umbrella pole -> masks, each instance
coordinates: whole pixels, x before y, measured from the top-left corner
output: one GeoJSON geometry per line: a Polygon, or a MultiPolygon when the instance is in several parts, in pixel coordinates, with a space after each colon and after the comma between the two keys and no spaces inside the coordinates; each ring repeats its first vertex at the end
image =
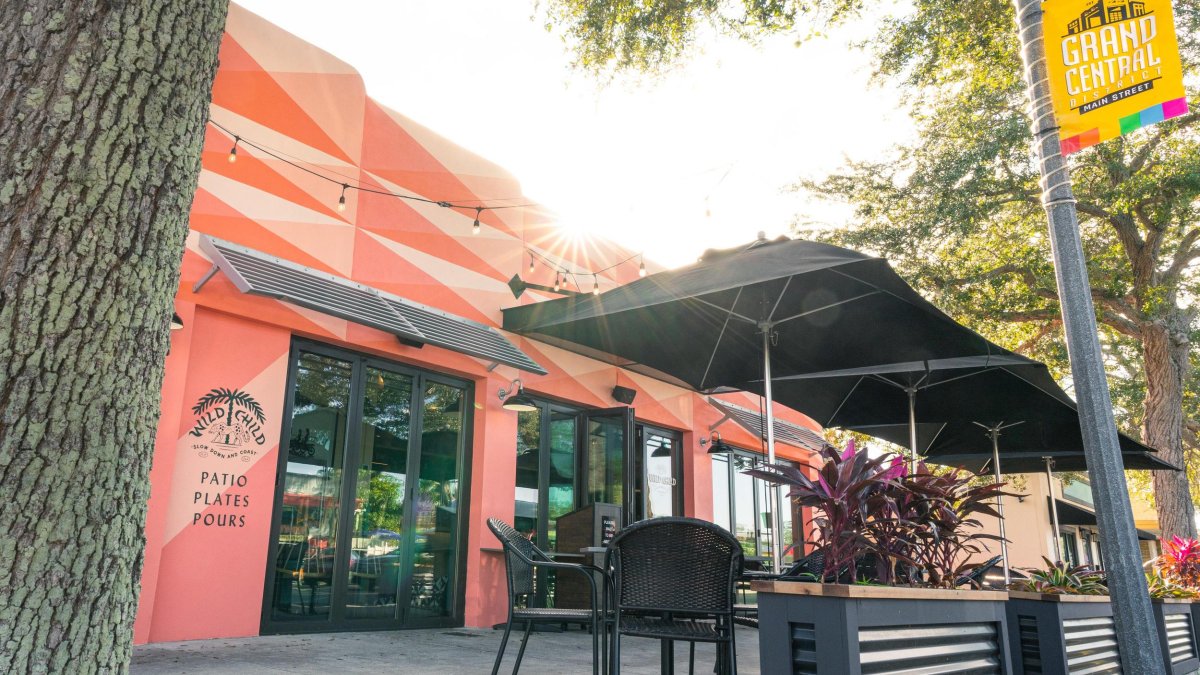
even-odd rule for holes
{"type": "MultiPolygon", "coordinates": [[[[765,418],[763,423],[766,441],[769,464],[773,466],[776,460],[771,369],[771,339],[772,325],[764,322],[760,327],[763,331],[764,384],[765,418]]],[[[779,574],[781,570],[781,560],[783,552],[780,517],[782,512],[778,485],[771,483],[769,487],[772,511],[770,528],[772,537],[772,573],[779,574]]]]}
{"type": "Polygon", "coordinates": [[[910,474],[915,474],[917,470],[918,449],[917,428],[915,408],[917,388],[909,386],[906,390],[908,398],[909,425],[910,447],[910,474]]]}
{"type": "MultiPolygon", "coordinates": [[[[1006,589],[1011,583],[1010,563],[1007,546],[1005,517],[1004,513],[1002,495],[996,494],[996,504],[999,515],[999,531],[1002,561],[1006,589]]],[[[1001,483],[1001,475],[998,444],[1000,425],[988,429],[992,442],[994,476],[996,484],[1001,483]]]]}
{"type": "Polygon", "coordinates": [[[1053,531],[1053,548],[1056,562],[1060,562],[1063,560],[1061,546],[1061,541],[1060,528],[1056,503],[1053,488],[1053,481],[1052,468],[1053,462],[1052,457],[1042,457],[1045,462],[1045,473],[1050,503],[1053,531]]]}

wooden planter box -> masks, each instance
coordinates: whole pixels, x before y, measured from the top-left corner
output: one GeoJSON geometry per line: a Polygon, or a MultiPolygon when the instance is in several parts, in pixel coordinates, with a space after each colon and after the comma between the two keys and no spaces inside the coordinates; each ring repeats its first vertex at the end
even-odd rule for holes
{"type": "Polygon", "coordinates": [[[1160,644],[1168,672],[1176,675],[1196,672],[1200,667],[1200,651],[1197,647],[1197,635],[1194,610],[1196,603],[1185,599],[1152,600],[1153,609],[1158,630],[1160,644]]]}
{"type": "Polygon", "coordinates": [[[822,584],[779,581],[752,582],[752,589],[758,592],[760,658],[762,673],[799,673],[823,675],[860,675],[865,672],[980,672],[1012,674],[1004,609],[1008,593],[992,591],[959,591],[822,584]]]}
{"type": "Polygon", "coordinates": [[[1007,610],[1013,670],[1015,674],[1032,673],[1048,675],[1066,675],[1073,672],[1119,672],[1120,660],[1109,596],[1080,596],[1010,592],[1007,610]]]}

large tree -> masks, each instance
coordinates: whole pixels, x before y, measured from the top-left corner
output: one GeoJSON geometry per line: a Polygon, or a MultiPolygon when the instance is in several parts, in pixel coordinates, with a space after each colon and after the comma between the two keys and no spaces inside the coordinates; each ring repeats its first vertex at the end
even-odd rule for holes
{"type": "Polygon", "coordinates": [[[123,672],[128,666],[143,556],[146,498],[169,325],[190,209],[200,170],[200,153],[228,0],[94,0],[77,3],[14,0],[0,3],[0,672],[123,672]]]}
{"type": "MultiPolygon", "coordinates": [[[[1007,344],[1036,355],[1068,375],[1036,163],[1030,153],[1027,108],[1011,4],[1002,0],[956,3],[921,0],[904,16],[887,21],[874,41],[880,77],[899,79],[912,107],[919,137],[910,147],[899,148],[888,161],[852,164],[840,174],[802,186],[855,205],[856,226],[828,233],[837,241],[883,253],[911,280],[947,310],[1007,344]]],[[[1196,262],[1200,256],[1200,114],[1194,113],[1106,143],[1072,156],[1073,179],[1092,289],[1118,411],[1130,431],[1140,422],[1142,439],[1173,463],[1185,464],[1185,448],[1200,450],[1184,416],[1184,397],[1197,385],[1190,366],[1198,333],[1194,300],[1200,284],[1196,262]]],[[[1195,536],[1195,521],[1187,474],[1157,471],[1152,478],[1162,534],[1195,536]]],[[[1200,57],[1195,40],[1200,3],[1175,1],[1185,66],[1193,73],[1200,57]]]]}
{"type": "MultiPolygon", "coordinates": [[[[854,226],[826,232],[826,237],[886,255],[906,278],[954,315],[1005,344],[1045,359],[1064,377],[1068,372],[1035,161],[1031,150],[1026,100],[1012,7],[1006,0],[967,2],[917,0],[897,18],[884,19],[868,46],[876,55],[877,76],[901,83],[919,133],[916,141],[884,162],[853,163],[837,175],[801,182],[799,187],[855,205],[854,226]]],[[[1183,413],[1195,409],[1198,388],[1189,363],[1195,359],[1197,272],[1195,264],[1200,255],[1200,144],[1197,140],[1199,114],[1195,113],[1079,153],[1072,158],[1076,193],[1095,300],[1120,420],[1171,461],[1183,464],[1185,446],[1197,454],[1200,425],[1183,413]]],[[[673,3],[588,0],[550,0],[546,14],[551,26],[559,26],[580,67],[603,74],[625,71],[661,71],[689,53],[705,29],[748,37],[789,30],[800,36],[886,5],[865,0],[683,0],[673,3]]],[[[1196,533],[1187,475],[1157,472],[1152,481],[1164,535],[1196,533]]],[[[1200,1],[1174,0],[1182,52],[1189,74],[1200,64],[1200,1]]]]}

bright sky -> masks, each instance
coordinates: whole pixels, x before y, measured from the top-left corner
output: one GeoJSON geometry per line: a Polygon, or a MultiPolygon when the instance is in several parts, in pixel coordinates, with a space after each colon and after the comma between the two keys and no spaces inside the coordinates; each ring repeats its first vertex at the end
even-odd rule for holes
{"type": "Polygon", "coordinates": [[[818,203],[784,190],[799,177],[820,177],[841,167],[846,158],[873,159],[912,133],[894,90],[870,86],[868,57],[846,46],[850,38],[865,34],[844,31],[798,48],[784,35],[756,47],[730,40],[711,41],[679,71],[653,83],[599,85],[587,75],[570,71],[563,43],[533,19],[533,0],[407,0],[401,3],[384,0],[237,0],[240,4],[349,63],[363,75],[370,96],[511,171],[521,181],[525,194],[558,212],[562,225],[604,235],[667,266],[693,262],[705,248],[730,246],[753,239],[760,229],[770,236],[786,233],[795,217],[841,224],[850,214],[844,207],[818,203]]]}

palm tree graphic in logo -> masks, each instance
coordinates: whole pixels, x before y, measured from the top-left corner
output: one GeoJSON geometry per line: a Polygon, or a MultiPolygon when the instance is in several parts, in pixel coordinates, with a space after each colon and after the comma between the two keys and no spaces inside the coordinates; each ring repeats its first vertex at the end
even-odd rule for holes
{"type": "Polygon", "coordinates": [[[200,398],[192,409],[193,414],[202,415],[213,407],[224,406],[224,416],[214,420],[210,428],[210,443],[230,448],[238,447],[250,440],[253,436],[249,416],[253,415],[260,423],[265,423],[265,414],[258,402],[247,393],[239,390],[220,387],[212,390],[200,398]],[[239,410],[245,410],[247,414],[237,414],[239,410]]]}

